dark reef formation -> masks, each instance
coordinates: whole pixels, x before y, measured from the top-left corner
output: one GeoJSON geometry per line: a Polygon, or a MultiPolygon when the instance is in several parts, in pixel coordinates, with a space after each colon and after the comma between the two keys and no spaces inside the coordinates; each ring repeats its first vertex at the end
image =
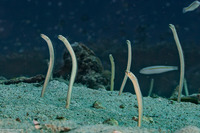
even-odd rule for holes
{"type": "MultiPolygon", "coordinates": [[[[82,43],[77,43],[77,42],[71,45],[75,53],[77,59],[78,67],[76,78],[76,82],[81,83],[85,85],[90,88],[96,89],[101,88],[108,88],[110,80],[110,72],[103,69],[102,63],[98,57],[96,57],[94,52],[82,43]]],[[[55,77],[62,77],[65,79],[69,79],[70,77],[72,64],[71,57],[68,51],[66,51],[63,56],[63,66],[57,71],[54,74],[55,77]]]]}

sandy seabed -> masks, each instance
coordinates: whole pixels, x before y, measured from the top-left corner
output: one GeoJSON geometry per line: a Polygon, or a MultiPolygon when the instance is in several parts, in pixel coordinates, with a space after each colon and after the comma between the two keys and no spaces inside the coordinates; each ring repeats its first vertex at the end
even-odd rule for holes
{"type": "Polygon", "coordinates": [[[29,133],[36,132],[59,132],[63,131],[71,133],[145,133],[169,133],[173,132],[180,133],[200,133],[200,105],[191,103],[183,102],[179,103],[163,98],[157,98],[145,97],[143,98],[144,106],[144,115],[141,128],[137,128],[137,120],[138,112],[136,96],[130,93],[124,93],[120,96],[118,96],[118,91],[94,90],[86,87],[80,84],[75,84],[73,88],[71,102],[69,110],[65,108],[68,85],[66,83],[54,80],[49,83],[43,98],[40,97],[42,86],[38,86],[38,84],[32,84],[22,83],[10,85],[0,85],[0,132],[14,132],[12,133],[25,132],[29,133]],[[106,124],[105,120],[112,119],[116,120],[113,125],[106,124]],[[33,120],[35,120],[40,123],[40,129],[36,129],[33,120]],[[96,102],[100,103],[101,108],[94,108],[93,105],[96,102]],[[71,129],[69,131],[63,129],[71,129]]]}

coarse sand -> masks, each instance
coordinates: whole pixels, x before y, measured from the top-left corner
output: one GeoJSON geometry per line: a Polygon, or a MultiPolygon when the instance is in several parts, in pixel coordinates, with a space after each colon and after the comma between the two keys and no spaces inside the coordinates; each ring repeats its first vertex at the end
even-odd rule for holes
{"type": "Polygon", "coordinates": [[[69,110],[65,108],[68,85],[64,82],[53,80],[48,85],[43,98],[40,98],[42,87],[37,84],[31,84],[23,83],[8,85],[0,85],[0,132],[11,132],[15,133],[22,132],[26,132],[30,133],[35,132],[48,132],[58,132],[65,131],[71,133],[140,133],[169,133],[173,132],[180,133],[200,133],[200,105],[186,102],[177,103],[176,101],[172,101],[161,97],[157,98],[145,97],[143,98],[144,106],[143,119],[141,128],[137,128],[137,120],[138,112],[136,96],[130,93],[123,93],[120,97],[117,90],[112,92],[104,90],[94,90],[80,84],[75,84],[72,91],[72,97],[69,110]],[[93,107],[94,102],[98,103],[99,107],[93,107]],[[41,124],[34,126],[33,120],[41,124]],[[70,129],[70,131],[64,130],[65,129],[70,129]],[[38,125],[40,129],[37,129],[38,125]]]}

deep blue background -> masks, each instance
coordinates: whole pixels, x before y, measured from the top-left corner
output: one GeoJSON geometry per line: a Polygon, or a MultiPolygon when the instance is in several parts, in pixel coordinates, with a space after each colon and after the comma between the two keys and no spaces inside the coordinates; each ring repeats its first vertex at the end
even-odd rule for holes
{"type": "Polygon", "coordinates": [[[189,5],[193,1],[183,0],[154,0],[150,1],[142,0],[19,0],[0,0],[0,42],[11,42],[8,47],[17,42],[24,43],[23,47],[27,47],[40,46],[40,42],[36,39],[40,33],[47,34],[50,38],[55,37],[59,34],[62,34],[68,37],[71,42],[77,41],[88,42],[97,42],[97,40],[109,39],[119,43],[119,45],[127,39],[137,43],[137,35],[139,34],[136,29],[140,26],[143,26],[146,33],[146,40],[149,45],[153,44],[159,41],[165,34],[169,32],[168,24],[171,23],[177,26],[178,32],[182,42],[187,43],[193,41],[199,42],[200,20],[200,9],[184,14],[182,12],[182,8],[189,5]]]}
{"type": "MultiPolygon", "coordinates": [[[[192,44],[199,45],[200,39],[199,35],[200,27],[200,7],[194,11],[183,14],[182,11],[183,7],[187,6],[194,1],[188,0],[0,0],[0,56],[8,56],[13,53],[26,54],[41,53],[48,59],[48,47],[40,36],[41,33],[47,34],[52,41],[54,45],[57,60],[56,62],[57,66],[62,61],[62,57],[64,46],[59,44],[58,35],[61,34],[67,37],[71,43],[76,42],[82,42],[90,47],[101,59],[106,70],[110,68],[109,58],[104,58],[118,47],[122,47],[121,51],[128,51],[125,42],[128,38],[134,45],[155,45],[155,44],[163,41],[168,42],[174,42],[171,31],[168,25],[171,23],[175,25],[181,42],[183,46],[192,44]]],[[[26,69],[22,75],[35,75],[39,73],[45,74],[47,70],[39,66],[35,66],[33,61],[33,68],[37,67],[40,71],[31,72],[26,69]]],[[[13,74],[6,70],[1,70],[5,73],[1,75],[7,77],[19,76],[21,75],[13,74]]],[[[119,66],[126,69],[126,64],[118,62],[119,66]]]]}

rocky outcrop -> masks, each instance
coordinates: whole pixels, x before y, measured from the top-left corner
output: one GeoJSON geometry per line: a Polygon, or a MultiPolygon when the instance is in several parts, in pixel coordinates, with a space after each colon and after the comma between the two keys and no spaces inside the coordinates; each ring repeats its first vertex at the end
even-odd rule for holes
{"type": "MultiPolygon", "coordinates": [[[[76,78],[76,82],[81,83],[85,85],[90,88],[96,89],[103,88],[108,88],[110,80],[110,72],[104,70],[101,62],[99,58],[95,56],[95,53],[90,49],[88,47],[81,43],[77,43],[77,42],[71,45],[75,53],[77,59],[78,67],[76,78]]],[[[54,74],[55,77],[62,77],[65,79],[69,79],[71,74],[71,67],[72,65],[71,56],[70,56],[68,51],[66,51],[63,56],[63,61],[64,63],[62,67],[56,72],[54,74]]]]}

